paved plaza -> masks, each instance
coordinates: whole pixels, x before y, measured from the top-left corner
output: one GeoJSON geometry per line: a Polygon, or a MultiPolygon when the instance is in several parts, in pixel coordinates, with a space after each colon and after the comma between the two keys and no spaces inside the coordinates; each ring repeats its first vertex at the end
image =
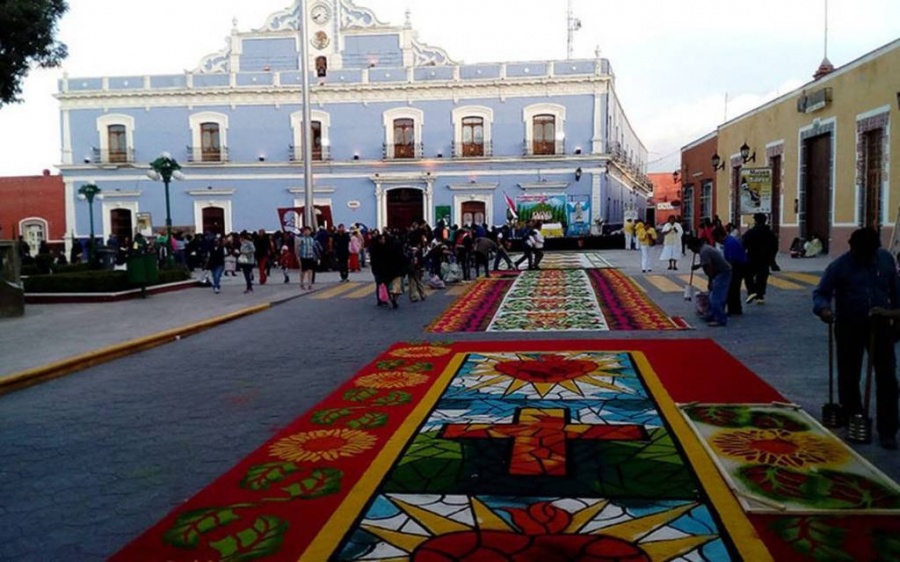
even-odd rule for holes
{"type": "MultiPolygon", "coordinates": [[[[690,263],[683,258],[678,272],[666,271],[664,261],[650,273],[640,274],[639,252],[602,251],[609,264],[629,275],[670,316],[684,318],[693,329],[671,331],[430,333],[426,329],[468,286],[460,285],[431,293],[424,302],[411,303],[404,297],[397,311],[377,307],[368,269],[351,276],[351,283],[340,284],[336,273],[319,274],[316,292],[301,294],[295,274],[288,285],[277,272],[269,283],[244,296],[241,279],[227,278],[221,294],[199,288],[118,303],[28,305],[25,318],[0,320],[0,379],[53,362],[270,303],[268,308],[167,343],[21,390],[0,396],[0,560],[105,560],[322,399],[389,346],[399,341],[450,341],[570,339],[683,339],[710,338],[790,400],[817,417],[827,396],[827,329],[812,313],[811,288],[829,261],[825,258],[795,260],[780,255],[781,272],[773,274],[765,306],[750,305],[725,328],[710,328],[694,314],[694,304],[682,298],[690,263]]],[[[852,446],[895,481],[900,479],[899,455],[872,445],[852,446]]],[[[686,365],[685,372],[716,371],[717,364],[686,365]]]]}

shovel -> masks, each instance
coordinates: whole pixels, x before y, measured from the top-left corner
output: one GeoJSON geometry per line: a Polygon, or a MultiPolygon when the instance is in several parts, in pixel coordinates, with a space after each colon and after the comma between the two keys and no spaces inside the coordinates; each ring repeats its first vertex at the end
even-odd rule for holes
{"type": "Polygon", "coordinates": [[[693,253],[692,260],[690,278],[689,284],[684,288],[684,301],[691,301],[693,297],[694,292],[693,279],[694,270],[693,266],[696,261],[696,253],[693,253]]]}
{"type": "Polygon", "coordinates": [[[828,403],[824,404],[822,408],[822,421],[824,426],[828,428],[836,428],[841,427],[845,424],[844,414],[840,404],[835,403],[833,399],[834,385],[834,326],[832,321],[828,325],[828,403]]]}
{"type": "Polygon", "coordinates": [[[848,422],[848,440],[858,443],[866,444],[871,442],[872,438],[872,419],[869,414],[872,382],[874,366],[874,361],[873,357],[875,348],[876,334],[876,319],[872,318],[870,323],[869,346],[867,352],[865,390],[862,413],[856,414],[851,417],[848,422]]]}

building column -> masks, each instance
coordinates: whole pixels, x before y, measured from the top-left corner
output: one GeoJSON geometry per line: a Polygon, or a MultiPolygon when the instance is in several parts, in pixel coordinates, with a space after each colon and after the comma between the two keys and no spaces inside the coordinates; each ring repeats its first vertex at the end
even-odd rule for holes
{"type": "Polygon", "coordinates": [[[434,225],[434,206],[433,202],[434,198],[434,191],[433,189],[434,179],[426,179],[426,188],[424,191],[424,195],[423,199],[425,208],[424,210],[423,217],[426,223],[430,225],[434,225]]]}
{"type": "Polygon", "coordinates": [[[386,209],[385,194],[381,182],[376,181],[375,195],[376,203],[376,227],[381,231],[384,227],[386,219],[386,209]]]}

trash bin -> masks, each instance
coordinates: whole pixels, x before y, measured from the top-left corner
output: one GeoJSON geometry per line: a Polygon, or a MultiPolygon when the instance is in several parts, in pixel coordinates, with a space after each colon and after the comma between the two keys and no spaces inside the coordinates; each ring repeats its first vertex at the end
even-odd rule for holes
{"type": "Polygon", "coordinates": [[[8,241],[0,241],[0,317],[14,317],[23,316],[25,304],[24,297],[24,288],[20,276],[20,267],[18,251],[18,246],[13,240],[8,241]]]}
{"type": "Polygon", "coordinates": [[[100,246],[96,248],[97,260],[101,269],[111,270],[114,269],[115,261],[118,250],[117,248],[110,246],[100,246]]]}
{"type": "Polygon", "coordinates": [[[127,273],[129,283],[136,285],[145,286],[158,282],[159,276],[159,272],[156,257],[152,255],[144,256],[133,256],[128,259],[127,264],[127,273]]]}

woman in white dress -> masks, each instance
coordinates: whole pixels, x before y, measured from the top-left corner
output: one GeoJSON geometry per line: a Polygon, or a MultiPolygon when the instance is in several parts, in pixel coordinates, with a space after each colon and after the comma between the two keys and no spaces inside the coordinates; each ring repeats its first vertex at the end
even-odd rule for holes
{"type": "Polygon", "coordinates": [[[674,216],[669,216],[668,221],[663,226],[661,231],[664,237],[664,245],[660,260],[663,261],[668,260],[669,264],[667,270],[677,270],[677,260],[682,257],[682,244],[683,228],[676,220],[674,216]]]}

